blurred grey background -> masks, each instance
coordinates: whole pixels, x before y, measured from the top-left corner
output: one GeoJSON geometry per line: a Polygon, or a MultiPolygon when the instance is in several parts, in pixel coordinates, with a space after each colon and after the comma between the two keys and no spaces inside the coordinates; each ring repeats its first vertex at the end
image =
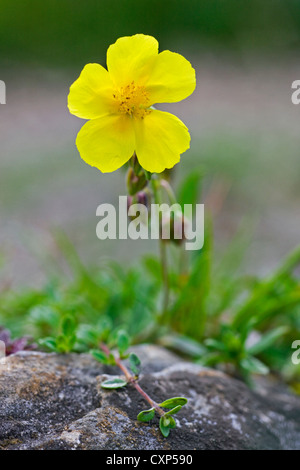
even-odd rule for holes
{"type": "Polygon", "coordinates": [[[127,263],[136,262],[136,255],[156,249],[155,244],[129,241],[101,242],[96,238],[96,207],[103,202],[117,203],[119,194],[126,194],[123,170],[105,176],[81,160],[75,146],[76,135],[84,121],[70,115],[66,105],[69,86],[76,79],[84,65],[89,62],[105,63],[106,48],[120,36],[138,33],[151,34],[159,40],[160,48],[180,52],[192,62],[197,74],[197,89],[191,97],[181,103],[160,106],[180,117],[191,130],[192,146],[175,170],[176,184],[191,170],[201,169],[205,176],[203,201],[218,209],[214,222],[217,246],[226,246],[245,219],[250,239],[246,265],[249,272],[264,273],[272,269],[285,254],[299,243],[300,213],[300,131],[300,107],[291,103],[291,83],[300,78],[300,2],[295,0],[273,1],[202,0],[198,1],[116,0],[42,0],[2,0],[0,20],[0,79],[7,83],[7,105],[0,105],[0,248],[1,263],[0,282],[20,286],[39,286],[45,281],[48,258],[58,252],[51,232],[56,229],[64,231],[75,245],[84,261],[95,264],[103,257],[114,257],[127,263]]]}

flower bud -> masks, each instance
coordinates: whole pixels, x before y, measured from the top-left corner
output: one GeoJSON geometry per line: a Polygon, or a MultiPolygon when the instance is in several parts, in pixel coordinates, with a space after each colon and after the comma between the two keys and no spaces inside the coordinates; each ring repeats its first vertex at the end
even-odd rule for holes
{"type": "MultiPolygon", "coordinates": [[[[132,205],[136,204],[140,204],[144,205],[147,211],[150,205],[150,194],[145,191],[141,191],[136,194],[132,196],[128,196],[127,199],[127,210],[129,210],[132,205]]],[[[139,215],[135,216],[129,216],[131,215],[127,216],[132,220],[134,220],[139,215]]]]}

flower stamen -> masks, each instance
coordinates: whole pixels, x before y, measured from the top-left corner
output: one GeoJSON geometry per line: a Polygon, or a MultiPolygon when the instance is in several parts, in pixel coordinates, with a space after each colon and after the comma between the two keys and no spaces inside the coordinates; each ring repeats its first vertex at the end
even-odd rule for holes
{"type": "Polygon", "coordinates": [[[118,90],[114,92],[113,97],[116,101],[119,113],[128,115],[143,119],[145,115],[149,114],[151,111],[149,108],[149,94],[146,90],[145,87],[136,85],[134,81],[126,86],[122,87],[118,90]]]}

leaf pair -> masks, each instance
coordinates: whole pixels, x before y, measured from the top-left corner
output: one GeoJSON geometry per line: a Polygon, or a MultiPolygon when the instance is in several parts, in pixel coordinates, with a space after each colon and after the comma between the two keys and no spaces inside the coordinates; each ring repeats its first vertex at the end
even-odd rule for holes
{"type": "MultiPolygon", "coordinates": [[[[187,399],[183,397],[174,397],[169,399],[168,399],[158,405],[160,407],[168,408],[169,410],[160,417],[159,426],[161,432],[164,437],[168,437],[170,430],[175,428],[176,424],[175,419],[171,416],[179,412],[183,406],[187,403],[187,399]]],[[[137,417],[138,421],[147,422],[153,419],[155,415],[155,409],[154,407],[147,410],[144,410],[139,413],[137,417]]]]}

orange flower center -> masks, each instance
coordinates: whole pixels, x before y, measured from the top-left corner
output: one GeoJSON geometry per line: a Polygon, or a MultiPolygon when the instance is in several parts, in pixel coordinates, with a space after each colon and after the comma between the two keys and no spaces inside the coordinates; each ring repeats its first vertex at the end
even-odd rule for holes
{"type": "Polygon", "coordinates": [[[116,101],[119,113],[125,114],[143,119],[145,115],[150,113],[152,111],[148,108],[149,104],[149,94],[143,86],[138,86],[132,81],[129,85],[122,87],[118,90],[114,92],[113,96],[116,101]]]}

